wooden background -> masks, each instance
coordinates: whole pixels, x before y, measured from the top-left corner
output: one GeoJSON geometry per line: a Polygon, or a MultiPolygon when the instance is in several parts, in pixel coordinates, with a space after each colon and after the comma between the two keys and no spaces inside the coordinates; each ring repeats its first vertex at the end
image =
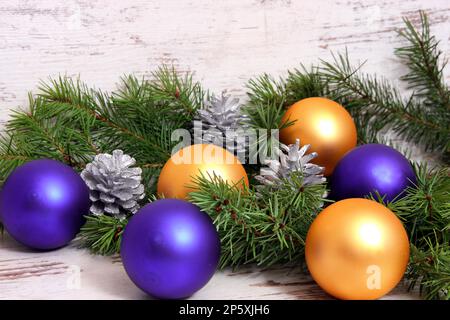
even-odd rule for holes
{"type": "MultiPolygon", "coordinates": [[[[402,43],[394,31],[403,26],[401,16],[418,21],[417,10],[424,9],[429,15],[432,32],[442,41],[440,48],[450,57],[450,0],[411,1],[391,0],[346,1],[342,0],[291,1],[287,0],[196,0],[186,1],[164,0],[5,0],[0,2],[0,124],[7,120],[10,108],[26,107],[27,92],[35,89],[39,80],[60,74],[79,76],[89,84],[105,90],[113,90],[121,75],[129,73],[146,76],[160,64],[172,64],[181,72],[190,70],[203,85],[216,93],[224,89],[244,99],[245,93],[244,83],[251,77],[263,73],[282,74],[289,68],[317,62],[319,58],[330,59],[330,52],[342,51],[347,47],[351,58],[356,62],[368,59],[365,70],[383,75],[395,82],[406,70],[393,55],[393,49],[402,43]]],[[[146,298],[126,277],[119,258],[93,257],[86,252],[69,247],[61,250],[44,253],[31,252],[18,245],[6,235],[0,241],[0,299],[66,298],[109,299],[146,298]]],[[[279,268],[264,270],[252,267],[233,272],[218,272],[208,285],[192,298],[256,299],[329,298],[309,278],[299,274],[298,270],[279,268]]],[[[416,298],[399,287],[388,298],[416,298]]],[[[445,74],[448,82],[450,75],[448,68],[445,74]]]]}

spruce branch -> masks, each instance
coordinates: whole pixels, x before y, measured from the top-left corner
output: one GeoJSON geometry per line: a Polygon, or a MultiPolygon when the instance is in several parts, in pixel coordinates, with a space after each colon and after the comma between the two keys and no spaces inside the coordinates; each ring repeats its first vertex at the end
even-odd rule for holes
{"type": "Polygon", "coordinates": [[[193,80],[193,77],[191,73],[184,73],[184,76],[177,73],[174,67],[164,65],[152,73],[153,80],[149,82],[151,92],[154,99],[164,105],[172,106],[174,110],[178,110],[178,113],[182,113],[186,118],[186,122],[190,122],[196,114],[198,109],[202,108],[206,97],[208,93],[204,91],[200,83],[193,80]]]}
{"type": "Polygon", "coordinates": [[[250,126],[255,129],[263,129],[267,130],[280,129],[284,128],[292,124],[292,121],[288,121],[282,122],[282,118],[284,114],[284,103],[276,104],[273,101],[272,103],[251,105],[246,106],[243,111],[248,117],[248,121],[250,126]]]}
{"type": "MultiPolygon", "coordinates": [[[[50,158],[65,162],[80,172],[98,153],[110,153],[116,149],[120,149],[136,158],[138,166],[142,168],[142,182],[145,186],[147,198],[155,192],[155,182],[163,165],[171,155],[171,151],[176,142],[171,141],[171,135],[174,129],[186,127],[191,123],[194,113],[202,106],[205,93],[198,82],[194,82],[191,74],[180,75],[171,68],[163,66],[153,73],[153,80],[139,80],[133,76],[124,76],[116,92],[108,93],[90,88],[78,79],[61,76],[57,78],[41,82],[35,95],[29,95],[29,111],[15,111],[6,126],[6,130],[0,137],[0,179],[2,183],[16,167],[30,160],[41,158],[50,158]]],[[[82,245],[99,254],[110,254],[118,251],[121,232],[117,231],[125,226],[127,220],[119,220],[108,216],[94,217],[88,216],[86,224],[80,232],[80,238],[82,245]]]]}
{"type": "MultiPolygon", "coordinates": [[[[402,98],[398,90],[391,85],[386,79],[366,74],[360,71],[362,64],[355,67],[351,65],[347,52],[343,54],[333,55],[333,62],[322,61],[322,74],[339,100],[345,101],[344,105],[358,122],[366,121],[371,129],[370,134],[373,138],[385,128],[390,128],[400,136],[409,141],[424,145],[428,149],[446,148],[450,131],[447,125],[442,125],[442,122],[437,120],[434,114],[427,111],[413,96],[406,100],[402,98]]],[[[368,140],[363,138],[359,140],[368,140]]]]}
{"type": "Polygon", "coordinates": [[[6,128],[0,139],[0,180],[4,181],[11,171],[20,165],[30,160],[41,158],[49,158],[62,161],[77,169],[83,168],[90,155],[95,154],[90,142],[92,138],[81,125],[78,129],[66,124],[66,116],[61,114],[50,116],[48,106],[43,98],[29,95],[29,99],[30,106],[28,112],[18,111],[13,112],[11,119],[6,125],[6,128]]]}
{"type": "Polygon", "coordinates": [[[123,231],[128,221],[127,219],[119,219],[115,217],[105,215],[97,216],[90,215],[86,217],[86,222],[78,235],[76,240],[80,247],[89,249],[92,253],[102,255],[112,255],[120,252],[120,245],[123,231]]]}
{"type": "Polygon", "coordinates": [[[310,224],[323,203],[324,185],[302,186],[303,180],[300,175],[296,175],[282,188],[275,190],[269,187],[256,190],[230,186],[217,176],[211,177],[199,176],[195,182],[199,190],[190,193],[190,200],[211,216],[220,234],[222,245],[221,267],[234,266],[249,263],[268,266],[280,262],[286,262],[302,258],[306,234],[310,224]],[[295,188],[291,183],[295,183],[295,188]]]}
{"type": "MultiPolygon", "coordinates": [[[[270,157],[273,157],[279,143],[279,130],[291,125],[295,122],[293,121],[281,121],[284,114],[284,102],[279,103],[274,100],[265,104],[258,103],[254,104],[250,103],[243,108],[243,112],[247,117],[249,127],[254,130],[255,134],[257,135],[256,139],[252,139],[249,148],[250,152],[251,151],[256,151],[256,155],[262,155],[270,157]]],[[[251,152],[250,159],[256,156],[251,152]]]]}
{"type": "Polygon", "coordinates": [[[406,188],[405,195],[389,203],[383,203],[382,199],[377,199],[396,214],[403,221],[409,236],[411,244],[411,254],[410,263],[405,277],[410,281],[410,290],[419,285],[420,292],[428,299],[434,299],[438,298],[449,299],[450,275],[450,203],[450,177],[448,173],[448,168],[430,171],[425,165],[414,165],[417,181],[416,186],[406,188]]]}
{"type": "Polygon", "coordinates": [[[330,89],[326,80],[322,77],[319,66],[312,66],[308,68],[301,64],[299,68],[288,71],[288,76],[286,80],[286,107],[288,107],[302,99],[313,97],[325,97],[334,100],[338,99],[330,89]]]}
{"type": "Polygon", "coordinates": [[[397,48],[395,53],[406,65],[409,69],[408,73],[401,78],[409,83],[409,88],[413,89],[416,96],[423,98],[426,106],[442,114],[447,115],[443,120],[449,121],[450,113],[450,92],[448,87],[444,81],[443,71],[448,61],[443,56],[443,52],[438,48],[439,42],[434,36],[430,34],[430,28],[427,15],[422,11],[420,11],[420,26],[417,30],[410,19],[404,18],[405,28],[398,31],[399,36],[408,42],[407,45],[397,48]]]}
{"type": "Polygon", "coordinates": [[[426,245],[427,239],[436,239],[439,241],[448,240],[450,223],[450,192],[450,178],[448,172],[448,168],[444,168],[437,170],[429,170],[426,165],[419,165],[415,164],[414,167],[417,181],[415,186],[409,187],[405,190],[405,195],[385,205],[400,217],[404,222],[410,238],[411,243],[420,248],[426,245]]]}
{"type": "Polygon", "coordinates": [[[247,92],[251,105],[282,105],[285,109],[300,100],[311,97],[327,97],[331,99],[335,98],[333,94],[330,90],[328,84],[322,76],[319,66],[312,66],[308,68],[301,64],[299,68],[292,69],[287,71],[287,77],[276,80],[271,75],[265,74],[249,80],[247,84],[247,92]]]}
{"type": "Polygon", "coordinates": [[[409,290],[413,290],[418,285],[420,293],[424,296],[425,299],[435,299],[450,300],[450,251],[447,243],[441,243],[427,239],[426,242],[427,247],[420,249],[413,245],[411,247],[411,259],[406,273],[406,277],[410,282],[409,290]]]}
{"type": "Polygon", "coordinates": [[[249,99],[250,105],[271,106],[277,106],[284,105],[286,98],[286,89],[284,79],[276,80],[271,76],[267,74],[262,75],[257,77],[249,80],[246,86],[248,91],[247,92],[249,99]]]}
{"type": "Polygon", "coordinates": [[[186,126],[192,119],[192,113],[203,104],[204,91],[198,82],[194,82],[191,75],[181,76],[168,67],[162,67],[154,73],[154,80],[139,80],[132,76],[124,77],[117,91],[110,94],[90,88],[79,80],[61,76],[57,78],[41,82],[37,93],[29,96],[29,111],[15,111],[11,120],[7,123],[5,132],[0,136],[0,181],[4,181],[12,170],[26,161],[39,158],[48,158],[60,160],[80,171],[96,154],[111,152],[116,149],[120,149],[136,158],[138,165],[151,171],[153,177],[169,157],[176,142],[170,141],[173,130],[186,126]]]}

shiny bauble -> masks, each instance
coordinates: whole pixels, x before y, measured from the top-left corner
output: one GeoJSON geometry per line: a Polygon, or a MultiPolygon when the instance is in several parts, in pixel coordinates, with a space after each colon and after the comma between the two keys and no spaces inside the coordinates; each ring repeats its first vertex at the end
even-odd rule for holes
{"type": "Polygon", "coordinates": [[[409,259],[409,242],[407,234],[401,222],[394,213],[384,206],[372,200],[354,198],[337,202],[324,209],[313,222],[307,234],[305,249],[306,262],[311,275],[321,288],[334,297],[341,299],[377,299],[388,293],[397,285],[404,275],[409,259]]]}
{"type": "Polygon", "coordinates": [[[124,267],[131,280],[141,289],[148,294],[156,298],[167,299],[179,299],[189,297],[204,286],[213,275],[218,265],[220,254],[220,239],[210,217],[193,204],[179,199],[163,199],[151,203],[142,208],[131,218],[124,231],[121,246],[121,255],[124,267]]]}
{"type": "Polygon", "coordinates": [[[62,247],[71,241],[79,231],[85,220],[83,216],[89,213],[90,202],[88,188],[77,172],[70,167],[58,161],[46,159],[41,159],[28,162],[16,168],[7,179],[2,188],[0,196],[0,205],[1,219],[7,231],[14,239],[28,247],[36,249],[47,250],[62,247]]]}
{"type": "Polygon", "coordinates": [[[186,199],[189,192],[195,191],[195,179],[201,175],[211,180],[215,176],[219,177],[230,185],[235,185],[241,188],[245,185],[248,185],[248,178],[245,170],[238,158],[226,150],[218,146],[211,144],[195,144],[184,148],[175,153],[165,164],[159,176],[157,187],[157,193],[166,198],[175,198],[186,199]]]}
{"type": "Polygon", "coordinates": [[[377,192],[387,202],[391,201],[397,197],[401,197],[407,187],[412,186],[416,181],[415,174],[413,168],[407,159],[399,152],[388,146],[380,144],[366,144],[358,147],[352,150],[343,157],[336,167],[330,180],[330,199],[339,200],[349,198],[360,198],[371,195],[377,196],[377,192]]]}
{"type": "Polygon", "coordinates": [[[295,121],[293,124],[284,128],[280,132],[280,141],[287,145],[295,143],[296,139],[300,139],[302,145],[311,144],[311,151],[318,153],[318,157],[312,161],[321,166],[325,167],[325,175],[330,175],[333,171],[336,165],[343,155],[356,146],[357,140],[357,136],[356,127],[352,118],[345,108],[336,102],[326,98],[318,97],[314,97],[301,100],[289,107],[282,119],[282,123],[295,121]]]}

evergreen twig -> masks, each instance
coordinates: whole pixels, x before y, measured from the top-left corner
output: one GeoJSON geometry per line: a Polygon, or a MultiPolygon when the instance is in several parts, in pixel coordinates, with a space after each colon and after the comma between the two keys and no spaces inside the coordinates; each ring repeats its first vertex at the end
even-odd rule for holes
{"type": "Polygon", "coordinates": [[[411,284],[409,289],[414,289],[417,283],[421,292],[427,298],[432,299],[437,298],[450,299],[450,201],[450,177],[447,169],[429,171],[425,165],[414,165],[417,181],[415,186],[407,188],[405,195],[389,203],[383,203],[402,219],[408,232],[411,244],[411,259],[406,276],[411,284]]]}
{"type": "Polygon", "coordinates": [[[419,290],[425,299],[435,299],[450,300],[450,251],[448,248],[448,244],[442,244],[438,242],[434,243],[432,241],[426,240],[428,248],[419,249],[413,245],[411,247],[411,257],[410,264],[406,273],[406,278],[409,279],[410,283],[409,289],[411,290],[419,286],[419,290]]]}
{"type": "Polygon", "coordinates": [[[408,141],[427,146],[429,148],[442,146],[444,139],[448,138],[450,130],[447,126],[442,126],[441,121],[436,120],[435,114],[429,112],[412,96],[408,100],[404,100],[398,91],[386,79],[362,73],[360,69],[362,65],[354,67],[350,63],[347,52],[343,54],[333,55],[334,59],[332,63],[323,61],[322,71],[325,78],[340,100],[345,101],[344,105],[352,115],[357,123],[367,124],[359,127],[365,129],[359,132],[360,140],[367,141],[367,132],[373,139],[384,129],[390,128],[400,136],[408,141]]]}
{"type": "Polygon", "coordinates": [[[90,249],[92,253],[103,255],[112,255],[120,252],[120,245],[123,231],[128,221],[125,219],[121,220],[114,217],[104,215],[100,216],[95,216],[86,216],[86,224],[82,227],[77,239],[80,247],[85,247],[90,249]]]}
{"type": "Polygon", "coordinates": [[[302,259],[306,234],[310,224],[326,200],[322,198],[325,191],[325,185],[318,185],[302,187],[302,177],[298,175],[290,182],[286,182],[284,188],[274,190],[269,187],[264,187],[258,190],[230,186],[218,177],[210,177],[200,176],[196,181],[198,191],[190,192],[190,200],[210,215],[219,231],[222,244],[221,266],[237,266],[242,264],[251,263],[268,266],[276,263],[302,259]]]}
{"type": "MultiPolygon", "coordinates": [[[[395,54],[408,66],[409,72],[401,78],[408,83],[410,88],[414,90],[415,96],[422,98],[426,106],[432,109],[438,109],[440,113],[449,115],[450,105],[450,92],[448,87],[444,81],[443,71],[448,61],[443,56],[442,51],[438,49],[439,41],[431,34],[427,15],[422,11],[420,11],[420,25],[419,30],[415,28],[411,20],[403,18],[406,27],[398,32],[401,37],[409,43],[396,49],[395,54]]],[[[438,120],[450,120],[448,119],[435,119],[438,120]]]]}

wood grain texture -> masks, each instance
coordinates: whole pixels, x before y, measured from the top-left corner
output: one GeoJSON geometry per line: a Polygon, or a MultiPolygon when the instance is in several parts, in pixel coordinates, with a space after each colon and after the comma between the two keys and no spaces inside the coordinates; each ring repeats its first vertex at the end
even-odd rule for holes
{"type": "Polygon", "coordinates": [[[207,1],[145,0],[128,1],[97,0],[10,0],[0,2],[0,119],[7,119],[7,109],[26,104],[26,93],[35,88],[38,81],[57,74],[80,75],[83,80],[104,90],[112,90],[121,75],[128,73],[145,75],[162,63],[172,64],[180,71],[191,70],[206,87],[214,91],[226,89],[238,95],[245,93],[243,85],[250,77],[264,72],[280,74],[300,63],[316,63],[319,58],[330,59],[330,51],[342,51],[347,47],[354,61],[369,59],[365,70],[375,72],[394,80],[406,70],[393,56],[393,49],[401,43],[394,30],[403,26],[402,15],[417,20],[417,9],[424,9],[429,14],[433,33],[442,41],[441,47],[446,54],[450,53],[449,38],[449,20],[450,2],[445,0],[340,1],[232,0],[207,1]]]}
{"type": "MultiPolygon", "coordinates": [[[[91,255],[85,250],[81,250],[71,246],[55,251],[43,253],[29,250],[17,244],[6,235],[0,242],[0,299],[151,299],[147,295],[138,289],[128,278],[119,257],[104,257],[91,255]]],[[[223,299],[227,300],[248,299],[332,299],[321,290],[310,277],[295,268],[278,266],[267,269],[250,266],[241,268],[234,272],[230,270],[218,271],[204,288],[189,299],[223,299]]],[[[405,286],[401,285],[382,299],[418,299],[417,293],[407,293],[405,286]]]]}
{"type": "MultiPolygon", "coordinates": [[[[400,17],[405,16],[417,21],[417,10],[424,9],[429,15],[432,31],[441,42],[440,48],[450,57],[450,2],[446,0],[384,0],[332,0],[328,1],[250,0],[183,1],[167,0],[10,0],[0,2],[0,124],[8,119],[9,109],[26,106],[28,90],[35,90],[39,80],[60,74],[79,76],[90,85],[105,90],[113,90],[121,75],[129,73],[147,77],[160,63],[172,64],[181,72],[190,70],[205,87],[215,92],[224,90],[243,98],[245,91],[244,83],[251,77],[265,72],[279,75],[300,64],[317,63],[319,58],[331,59],[330,53],[347,49],[355,62],[368,59],[365,70],[383,75],[395,82],[406,70],[393,55],[393,49],[401,44],[394,30],[404,26],[400,17]]],[[[149,298],[133,285],[126,275],[119,259],[91,256],[88,252],[70,247],[46,253],[29,252],[6,236],[0,242],[0,299],[144,299],[149,298]]],[[[312,299],[325,299],[330,298],[307,277],[294,270],[283,268],[262,269],[249,267],[233,273],[229,270],[218,272],[205,288],[191,298],[198,299],[312,299]]],[[[385,298],[417,298],[416,294],[405,294],[404,288],[400,287],[385,298]]],[[[450,77],[448,68],[445,75],[447,81],[450,77]]]]}

